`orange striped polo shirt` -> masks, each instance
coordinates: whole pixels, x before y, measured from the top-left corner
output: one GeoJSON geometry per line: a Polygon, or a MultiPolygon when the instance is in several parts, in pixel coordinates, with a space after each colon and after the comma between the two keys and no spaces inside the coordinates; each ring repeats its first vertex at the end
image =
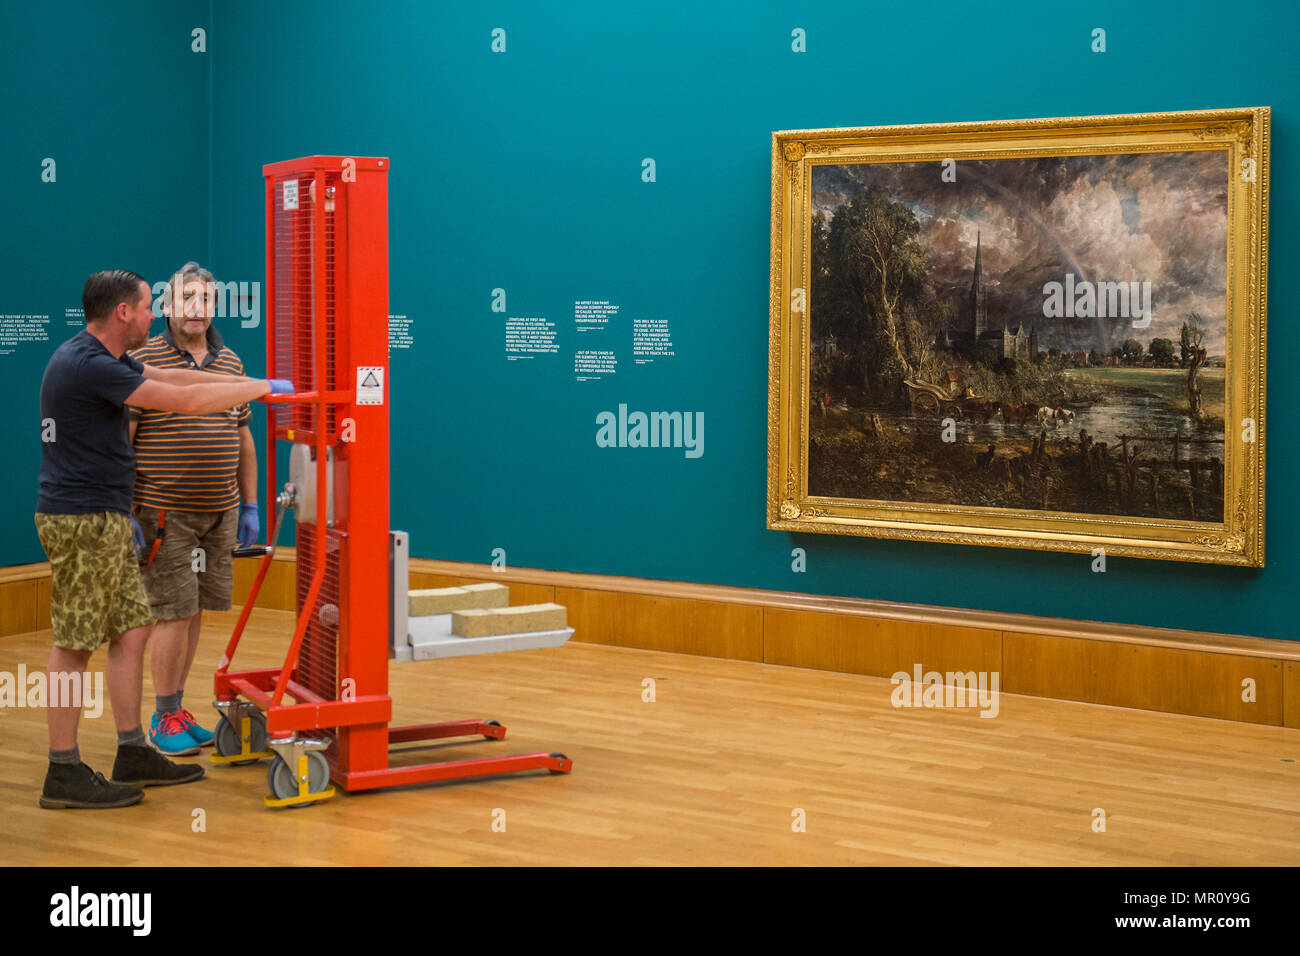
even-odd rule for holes
{"type": "MultiPolygon", "coordinates": [[[[129,408],[131,416],[138,421],[134,443],[137,463],[134,503],[153,508],[205,512],[224,511],[239,505],[237,474],[239,458],[239,428],[252,420],[248,404],[199,416],[148,409],[129,408]]],[[[198,366],[189,353],[176,345],[168,324],[163,333],[148,340],[144,346],[128,353],[141,363],[161,368],[197,368],[208,372],[243,375],[242,362],[233,350],[225,347],[215,326],[208,326],[208,354],[198,366]]]]}

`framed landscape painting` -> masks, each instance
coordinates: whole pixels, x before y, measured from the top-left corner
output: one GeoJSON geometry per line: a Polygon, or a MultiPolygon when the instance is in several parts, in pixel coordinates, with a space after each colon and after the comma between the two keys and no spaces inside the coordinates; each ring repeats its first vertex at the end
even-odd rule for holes
{"type": "Polygon", "coordinates": [[[768,528],[1262,566],[1269,110],[1255,109],[781,132],[773,133],[769,389],[768,528]]]}

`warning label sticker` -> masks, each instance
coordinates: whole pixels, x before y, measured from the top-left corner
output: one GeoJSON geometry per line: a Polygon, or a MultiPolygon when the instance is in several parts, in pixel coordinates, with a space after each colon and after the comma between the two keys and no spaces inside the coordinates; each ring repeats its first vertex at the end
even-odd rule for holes
{"type": "Polygon", "coordinates": [[[283,202],[282,206],[285,211],[297,210],[299,208],[298,195],[298,191],[299,185],[297,179],[291,179],[283,181],[283,202]]]}
{"type": "Polygon", "coordinates": [[[384,398],[384,377],[385,369],[381,367],[375,367],[359,366],[357,370],[356,404],[363,405],[372,405],[383,404],[384,398]]]}

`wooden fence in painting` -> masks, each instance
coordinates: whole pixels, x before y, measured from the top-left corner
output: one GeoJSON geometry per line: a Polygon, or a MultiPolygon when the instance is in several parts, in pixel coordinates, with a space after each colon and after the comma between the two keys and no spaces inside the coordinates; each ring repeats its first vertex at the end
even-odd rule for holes
{"type": "Polygon", "coordinates": [[[1216,507],[1221,514],[1223,501],[1224,464],[1222,457],[1197,458],[1188,453],[1197,445],[1224,445],[1224,438],[1192,438],[1174,433],[1168,436],[1150,435],[1120,435],[1117,461],[1106,442],[1093,442],[1083,430],[1078,441],[1080,464],[1088,481],[1108,495],[1114,495],[1131,507],[1139,503],[1139,496],[1145,495],[1147,504],[1154,516],[1195,519],[1200,511],[1216,507]],[[1149,457],[1144,456],[1151,445],[1170,446],[1169,452],[1149,457]]]}

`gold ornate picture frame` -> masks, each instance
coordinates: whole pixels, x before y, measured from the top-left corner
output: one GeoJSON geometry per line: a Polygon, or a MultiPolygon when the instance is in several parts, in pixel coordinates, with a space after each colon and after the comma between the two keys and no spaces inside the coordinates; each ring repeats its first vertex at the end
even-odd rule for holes
{"type": "Polygon", "coordinates": [[[772,151],[767,525],[773,529],[1256,566],[1263,566],[1269,108],[774,132],[772,151]]]}

